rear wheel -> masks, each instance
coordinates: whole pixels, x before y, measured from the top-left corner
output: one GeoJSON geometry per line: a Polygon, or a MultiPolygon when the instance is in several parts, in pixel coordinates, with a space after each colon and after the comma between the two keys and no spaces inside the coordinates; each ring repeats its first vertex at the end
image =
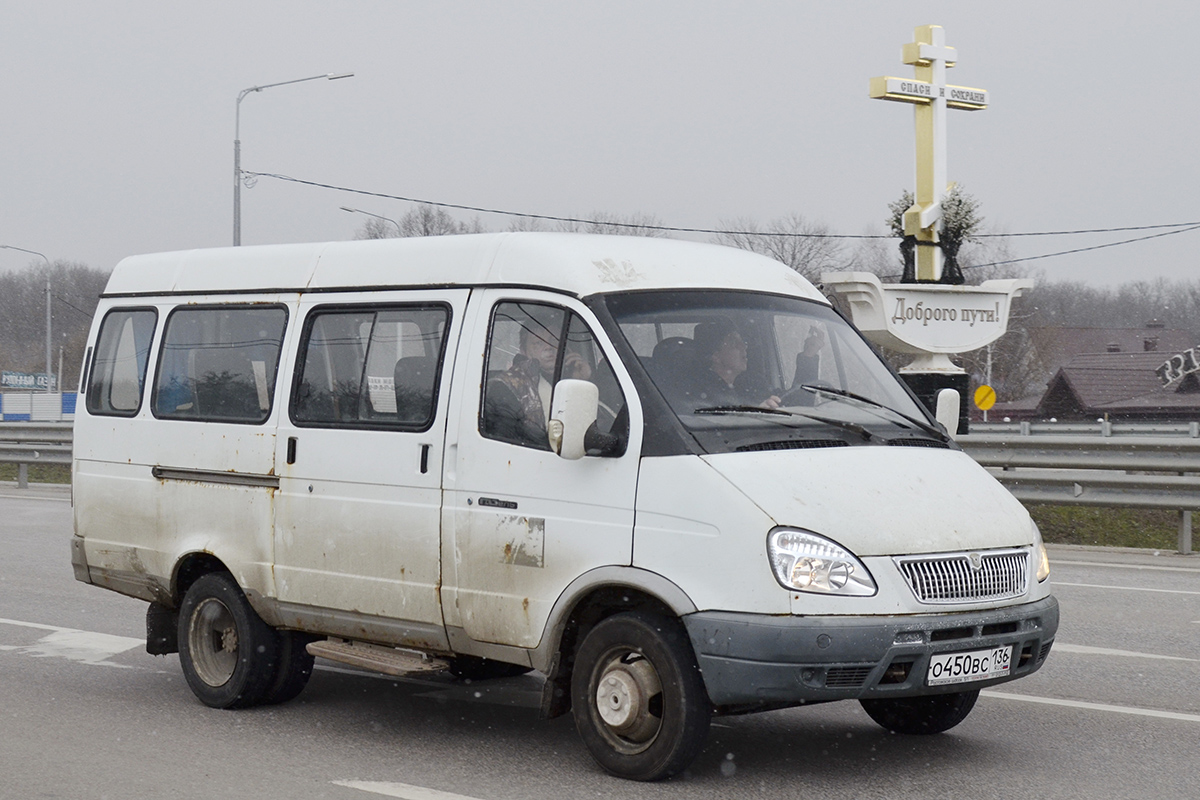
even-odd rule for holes
{"type": "Polygon", "coordinates": [[[186,679],[194,694],[206,705],[216,708],[242,708],[260,703],[275,679],[279,655],[279,640],[276,632],[261,619],[249,604],[232,576],[222,571],[201,576],[188,590],[180,607],[178,639],[181,665],[186,679]]]}
{"type": "Polygon", "coordinates": [[[964,720],[972,710],[979,696],[979,690],[965,692],[894,699],[862,699],[860,703],[868,715],[883,728],[896,733],[924,735],[940,733],[952,728],[964,720]]]}
{"type": "Polygon", "coordinates": [[[712,708],[687,635],[677,621],[639,612],[617,614],[602,621],[587,634],[577,652],[572,677],[572,711],[579,734],[595,760],[608,772],[621,778],[648,781],[670,777],[688,767],[705,744],[712,708]]]}

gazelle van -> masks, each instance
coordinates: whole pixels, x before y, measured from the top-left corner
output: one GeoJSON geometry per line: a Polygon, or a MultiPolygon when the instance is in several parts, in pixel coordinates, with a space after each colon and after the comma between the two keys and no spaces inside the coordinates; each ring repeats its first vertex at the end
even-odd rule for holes
{"type": "Polygon", "coordinates": [[[477,680],[536,671],[545,675],[541,712],[548,717],[570,712],[591,756],[610,774],[647,781],[678,773],[702,750],[711,716],[854,698],[883,727],[906,734],[938,733],[964,720],[983,688],[1028,675],[1044,664],[1059,624],[1041,537],[1023,506],[964,453],[819,291],[786,266],[749,252],[678,241],[559,234],[517,233],[204,250],[127,258],[114,269],[90,332],[74,440],[72,561],[77,579],[147,601],[148,652],[178,654],[187,683],[202,703],[223,709],[287,701],[304,689],[316,656],[394,674],[434,668],[477,680]]]}

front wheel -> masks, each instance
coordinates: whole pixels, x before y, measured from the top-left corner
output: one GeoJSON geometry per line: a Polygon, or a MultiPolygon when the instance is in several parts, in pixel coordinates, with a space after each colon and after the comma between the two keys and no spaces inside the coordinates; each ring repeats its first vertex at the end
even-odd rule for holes
{"type": "Polygon", "coordinates": [[[279,640],[275,631],[262,620],[248,603],[233,577],[228,573],[216,572],[204,575],[188,588],[180,608],[178,634],[180,661],[186,680],[197,698],[210,707],[227,709],[254,706],[262,701],[276,678],[279,655],[279,640]]]}
{"type": "Polygon", "coordinates": [[[979,690],[965,692],[892,699],[864,699],[859,702],[871,719],[884,728],[895,733],[924,735],[940,733],[950,729],[962,722],[972,710],[979,696],[979,690]]]}
{"type": "Polygon", "coordinates": [[[667,778],[685,769],[702,749],[709,727],[712,708],[690,643],[679,622],[640,612],[619,613],[602,621],[587,634],[577,651],[572,676],[572,711],[580,738],[601,767],[617,777],[646,781],[667,778]]]}

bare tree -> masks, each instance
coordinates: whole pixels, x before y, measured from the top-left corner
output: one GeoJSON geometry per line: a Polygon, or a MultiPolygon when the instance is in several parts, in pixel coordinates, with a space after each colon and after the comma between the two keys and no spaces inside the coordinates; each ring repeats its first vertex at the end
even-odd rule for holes
{"type": "Polygon", "coordinates": [[[396,221],[381,217],[370,217],[355,234],[355,239],[372,239],[450,235],[486,232],[486,229],[477,217],[468,223],[457,220],[443,209],[429,204],[420,204],[396,221]]]}
{"type": "Polygon", "coordinates": [[[485,229],[477,218],[470,223],[459,222],[443,209],[427,204],[422,204],[406,214],[399,220],[401,235],[408,237],[449,235],[484,232],[485,229]]]}
{"type": "Polygon", "coordinates": [[[361,240],[393,238],[400,236],[400,230],[397,224],[388,219],[369,217],[362,227],[356,231],[355,238],[361,240]]]}
{"type": "Polygon", "coordinates": [[[819,282],[821,272],[846,267],[841,240],[832,236],[827,226],[809,221],[797,212],[774,220],[761,228],[756,221],[743,218],[721,222],[722,232],[714,237],[714,242],[766,255],[787,265],[814,283],[819,282]]]}
{"type": "Polygon", "coordinates": [[[665,238],[668,232],[661,230],[663,223],[654,215],[637,212],[624,216],[609,212],[593,211],[586,221],[573,222],[559,221],[556,226],[558,230],[569,232],[579,232],[595,234],[636,236],[658,238],[665,238]]]}
{"type": "Polygon", "coordinates": [[[75,262],[57,261],[50,265],[42,263],[33,264],[21,271],[0,274],[0,369],[41,374],[45,369],[45,333],[46,284],[49,277],[51,298],[51,369],[56,372],[61,348],[63,368],[59,383],[63,389],[73,389],[80,367],[92,318],[108,277],[107,273],[75,262]]]}

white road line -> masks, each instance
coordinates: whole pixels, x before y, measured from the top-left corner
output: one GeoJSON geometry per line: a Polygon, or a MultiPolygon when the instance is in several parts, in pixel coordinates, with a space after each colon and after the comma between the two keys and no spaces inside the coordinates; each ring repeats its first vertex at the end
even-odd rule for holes
{"type": "Polygon", "coordinates": [[[1086,710],[1101,711],[1190,722],[1200,723],[1200,715],[1140,708],[1111,705],[1016,694],[992,690],[982,690],[981,695],[985,697],[1058,706],[1086,710]]]}
{"type": "Polygon", "coordinates": [[[123,668],[129,667],[107,660],[113,656],[144,645],[144,640],[43,624],[0,618],[0,623],[50,632],[34,644],[2,648],[37,657],[63,658],[82,663],[123,668]]]}
{"type": "Polygon", "coordinates": [[[17,626],[60,632],[76,632],[76,629],[65,628],[61,627],[2,618],[0,618],[0,624],[7,624],[17,626]]]}
{"type": "Polygon", "coordinates": [[[1128,657],[1195,662],[1200,662],[1200,659],[1184,657],[1161,655],[1132,651],[1067,644],[1056,641],[1053,647],[1053,653],[1059,653],[1063,652],[1090,655],[1128,657]]]}
{"type": "Polygon", "coordinates": [[[403,800],[477,800],[468,796],[417,786],[400,783],[388,782],[339,780],[332,782],[333,784],[376,794],[388,797],[399,798],[403,800]]]}
{"type": "Polygon", "coordinates": [[[1108,585],[1101,585],[1077,583],[1071,583],[1059,581],[1054,581],[1052,586],[1064,586],[1129,591],[1134,591],[1188,595],[1200,595],[1200,591],[1180,590],[1163,589],[1144,587],[1135,587],[1108,585]]]}
{"type": "Polygon", "coordinates": [[[1108,567],[1120,569],[1135,570],[1166,571],[1200,573],[1200,567],[1186,567],[1128,564],[1101,562],[1071,561],[1051,558],[1051,567],[1059,565],[1097,567],[1108,567]]]}

